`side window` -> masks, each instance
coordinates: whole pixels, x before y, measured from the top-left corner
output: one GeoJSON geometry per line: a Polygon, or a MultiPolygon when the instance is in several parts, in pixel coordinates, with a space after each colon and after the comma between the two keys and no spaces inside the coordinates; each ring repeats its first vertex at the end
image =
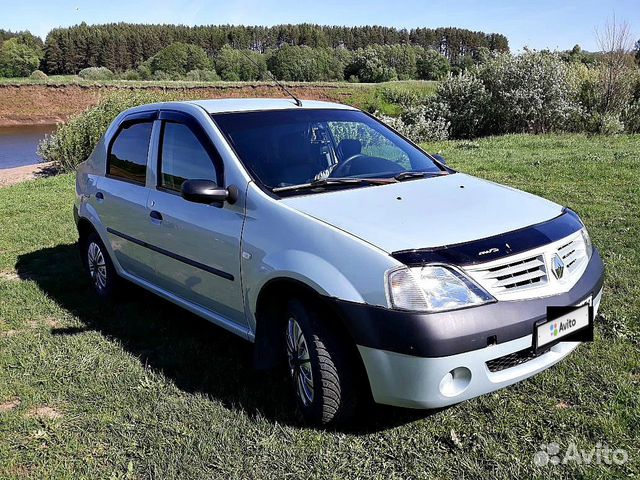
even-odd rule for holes
{"type": "Polygon", "coordinates": [[[109,152],[108,165],[108,174],[112,176],[144,185],[146,176],[147,157],[149,148],[152,126],[150,122],[132,124],[120,130],[112,144],[109,152]]]}
{"type": "Polygon", "coordinates": [[[160,165],[160,175],[159,186],[169,189],[179,191],[184,181],[196,179],[211,180],[218,183],[217,173],[211,157],[208,152],[189,127],[179,123],[166,122],[163,129],[160,165]]]}

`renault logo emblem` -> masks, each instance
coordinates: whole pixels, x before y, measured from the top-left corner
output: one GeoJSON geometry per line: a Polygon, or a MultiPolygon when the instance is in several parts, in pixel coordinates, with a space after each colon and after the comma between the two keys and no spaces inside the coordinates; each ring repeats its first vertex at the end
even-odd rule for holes
{"type": "Polygon", "coordinates": [[[555,254],[552,259],[552,270],[554,274],[557,279],[561,279],[562,278],[564,273],[565,265],[563,261],[558,254],[555,254]]]}

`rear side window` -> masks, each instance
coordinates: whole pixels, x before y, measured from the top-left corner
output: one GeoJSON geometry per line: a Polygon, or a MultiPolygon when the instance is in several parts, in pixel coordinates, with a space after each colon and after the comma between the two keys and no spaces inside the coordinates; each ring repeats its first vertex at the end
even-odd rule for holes
{"type": "Polygon", "coordinates": [[[136,123],[121,129],[112,143],[109,154],[108,171],[108,175],[141,184],[145,183],[146,174],[147,158],[152,128],[152,122],[147,122],[143,123],[136,123]]]}
{"type": "Polygon", "coordinates": [[[183,181],[196,179],[211,180],[219,184],[213,161],[209,153],[189,127],[183,124],[168,122],[164,125],[162,138],[160,187],[180,191],[183,181]]]}

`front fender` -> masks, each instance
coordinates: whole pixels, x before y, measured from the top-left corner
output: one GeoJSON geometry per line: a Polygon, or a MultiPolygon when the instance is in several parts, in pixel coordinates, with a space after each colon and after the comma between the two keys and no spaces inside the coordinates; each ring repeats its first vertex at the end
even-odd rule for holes
{"type": "Polygon", "coordinates": [[[365,303],[363,298],[354,286],[336,267],[320,257],[309,252],[298,250],[289,250],[272,253],[263,257],[256,272],[258,280],[254,282],[247,282],[246,290],[246,303],[249,307],[249,315],[255,327],[255,315],[259,294],[263,287],[275,279],[288,279],[300,282],[315,290],[320,295],[337,298],[356,303],[365,303]]]}

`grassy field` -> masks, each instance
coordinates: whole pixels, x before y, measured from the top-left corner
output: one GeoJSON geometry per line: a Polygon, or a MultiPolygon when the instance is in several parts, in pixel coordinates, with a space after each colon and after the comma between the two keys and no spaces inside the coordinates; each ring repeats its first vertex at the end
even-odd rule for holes
{"type": "MultiPolygon", "coordinates": [[[[49,85],[53,86],[74,85],[97,86],[117,86],[143,88],[148,87],[187,88],[193,86],[217,86],[224,87],[260,85],[269,85],[273,83],[269,81],[252,81],[248,82],[240,81],[213,81],[209,82],[184,80],[124,80],[120,79],[106,80],[94,80],[84,79],[77,75],[53,75],[43,79],[32,79],[29,77],[0,77],[0,85],[49,85]]],[[[354,86],[354,88],[365,88],[376,84],[339,82],[282,82],[289,85],[334,86],[334,87],[343,85],[354,86]]]]}
{"type": "Polygon", "coordinates": [[[585,345],[554,368],[513,387],[436,412],[417,412],[387,408],[376,408],[368,422],[355,430],[328,432],[303,427],[291,414],[280,374],[258,374],[250,368],[251,347],[239,339],[135,288],[117,305],[100,303],[81,276],[72,216],[73,176],[67,175],[33,181],[0,190],[0,478],[333,478],[616,478],[640,475],[640,207],[640,136],[598,137],[558,135],[550,136],[509,136],[470,142],[449,142],[426,146],[433,151],[441,151],[455,168],[542,195],[580,212],[607,264],[606,287],[594,344],[585,345]],[[570,464],[539,467],[533,463],[534,454],[551,441],[559,444],[562,452],[572,443],[589,452],[599,443],[628,452],[625,465],[570,464]]]}
{"type": "MultiPolygon", "coordinates": [[[[88,80],[76,75],[53,75],[43,79],[33,79],[29,77],[0,77],[0,85],[39,85],[62,86],[66,85],[97,86],[117,86],[137,88],[151,87],[183,88],[207,86],[232,87],[261,86],[274,84],[271,80],[259,81],[214,81],[210,82],[181,80],[123,80],[119,79],[109,80],[88,80]]],[[[354,83],[342,81],[304,82],[283,81],[282,83],[288,86],[334,87],[339,88],[366,89],[382,85],[378,83],[354,83]]],[[[390,85],[423,88],[427,87],[434,90],[438,81],[406,80],[400,81],[385,82],[384,85],[390,85]]]]}

